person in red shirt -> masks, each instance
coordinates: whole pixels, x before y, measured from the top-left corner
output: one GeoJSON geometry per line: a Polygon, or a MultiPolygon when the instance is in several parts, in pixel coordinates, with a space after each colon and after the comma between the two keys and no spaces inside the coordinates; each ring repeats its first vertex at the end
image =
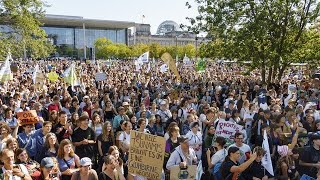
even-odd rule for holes
{"type": "Polygon", "coordinates": [[[60,102],[60,98],[58,96],[54,96],[53,98],[53,102],[48,106],[48,110],[50,113],[53,109],[54,110],[58,112],[60,112],[61,108],[60,102]]]}

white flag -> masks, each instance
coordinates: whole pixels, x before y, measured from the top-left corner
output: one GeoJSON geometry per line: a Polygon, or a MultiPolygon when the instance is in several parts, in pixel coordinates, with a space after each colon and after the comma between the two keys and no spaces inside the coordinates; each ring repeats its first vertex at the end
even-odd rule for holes
{"type": "Polygon", "coordinates": [[[137,61],[139,62],[146,63],[149,61],[149,52],[146,52],[144,53],[139,57],[137,61]]]}
{"type": "Polygon", "coordinates": [[[0,70],[0,82],[5,82],[11,80],[13,80],[13,74],[12,74],[10,66],[11,66],[10,64],[10,60],[12,60],[11,53],[8,53],[6,60],[3,65],[3,66],[0,70]]]}
{"type": "Polygon", "coordinates": [[[146,71],[148,73],[149,73],[151,69],[151,65],[149,61],[146,71]]]}
{"type": "Polygon", "coordinates": [[[262,159],[262,164],[265,169],[273,176],[274,176],[273,168],[272,163],[270,152],[268,140],[267,134],[265,129],[264,131],[263,140],[262,148],[263,146],[263,148],[266,152],[265,156],[262,159]]]}
{"type": "Polygon", "coordinates": [[[32,78],[34,84],[36,84],[36,79],[37,75],[39,72],[39,65],[37,64],[33,73],[32,78]]]}
{"type": "Polygon", "coordinates": [[[160,72],[163,73],[167,71],[168,71],[168,65],[166,64],[164,64],[160,66],[160,72]]]}

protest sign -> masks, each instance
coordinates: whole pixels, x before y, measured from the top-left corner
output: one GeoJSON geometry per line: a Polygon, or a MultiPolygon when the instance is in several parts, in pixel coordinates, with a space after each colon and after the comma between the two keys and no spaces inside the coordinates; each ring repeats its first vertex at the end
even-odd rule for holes
{"type": "Polygon", "coordinates": [[[48,78],[51,82],[54,82],[58,80],[59,79],[59,75],[55,72],[51,72],[47,74],[48,78]]]}
{"type": "Polygon", "coordinates": [[[107,79],[107,77],[105,73],[96,73],[95,77],[96,81],[103,81],[107,79]]]}
{"type": "Polygon", "coordinates": [[[128,164],[129,172],[136,175],[140,175],[148,178],[149,179],[161,179],[163,163],[164,162],[165,144],[165,139],[162,137],[131,130],[130,134],[130,138],[131,136],[130,142],[129,159],[128,164]]]}
{"type": "Polygon", "coordinates": [[[38,122],[38,118],[37,114],[35,110],[30,110],[28,111],[18,112],[17,115],[19,122],[20,125],[33,124],[37,123],[38,122]]]}
{"type": "Polygon", "coordinates": [[[195,165],[190,165],[192,166],[187,166],[187,169],[181,169],[179,168],[181,167],[177,166],[170,168],[170,180],[182,180],[180,179],[187,180],[195,180],[197,175],[197,166],[195,165]]]}
{"type": "Polygon", "coordinates": [[[216,134],[217,136],[221,136],[225,138],[229,138],[227,139],[233,138],[234,134],[237,132],[241,131],[243,128],[243,126],[236,124],[237,123],[221,120],[219,120],[216,130],[216,134]]]}

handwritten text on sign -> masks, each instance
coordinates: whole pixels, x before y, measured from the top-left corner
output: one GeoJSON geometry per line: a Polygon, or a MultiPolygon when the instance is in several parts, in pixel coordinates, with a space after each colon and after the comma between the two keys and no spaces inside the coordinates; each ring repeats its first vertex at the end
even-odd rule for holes
{"type": "Polygon", "coordinates": [[[18,112],[17,115],[18,119],[20,123],[20,125],[30,124],[34,124],[38,122],[38,118],[37,114],[35,110],[32,110],[28,111],[18,112]]]}
{"type": "Polygon", "coordinates": [[[237,124],[232,122],[227,121],[219,120],[216,130],[216,134],[217,136],[221,136],[227,138],[233,138],[234,134],[237,132],[242,130],[243,128],[243,126],[237,124]]]}
{"type": "Polygon", "coordinates": [[[130,174],[131,173],[149,178],[150,179],[161,179],[162,168],[164,159],[165,147],[165,139],[162,137],[152,135],[135,131],[131,131],[130,136],[131,138],[130,142],[129,161],[128,166],[130,174]]]}

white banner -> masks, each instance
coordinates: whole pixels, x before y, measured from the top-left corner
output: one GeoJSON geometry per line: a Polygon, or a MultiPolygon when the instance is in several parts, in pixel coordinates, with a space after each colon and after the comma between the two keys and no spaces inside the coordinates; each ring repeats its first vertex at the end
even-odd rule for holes
{"type": "Polygon", "coordinates": [[[218,136],[222,136],[222,137],[230,139],[231,137],[233,140],[235,133],[241,131],[243,128],[243,126],[237,124],[232,122],[220,120],[219,121],[217,125],[216,132],[217,137],[218,136]]]}
{"type": "Polygon", "coordinates": [[[139,62],[148,63],[149,59],[149,52],[146,52],[142,54],[137,60],[139,62]]]}
{"type": "Polygon", "coordinates": [[[104,73],[96,73],[95,77],[96,81],[103,81],[107,79],[107,75],[104,73]]]}

